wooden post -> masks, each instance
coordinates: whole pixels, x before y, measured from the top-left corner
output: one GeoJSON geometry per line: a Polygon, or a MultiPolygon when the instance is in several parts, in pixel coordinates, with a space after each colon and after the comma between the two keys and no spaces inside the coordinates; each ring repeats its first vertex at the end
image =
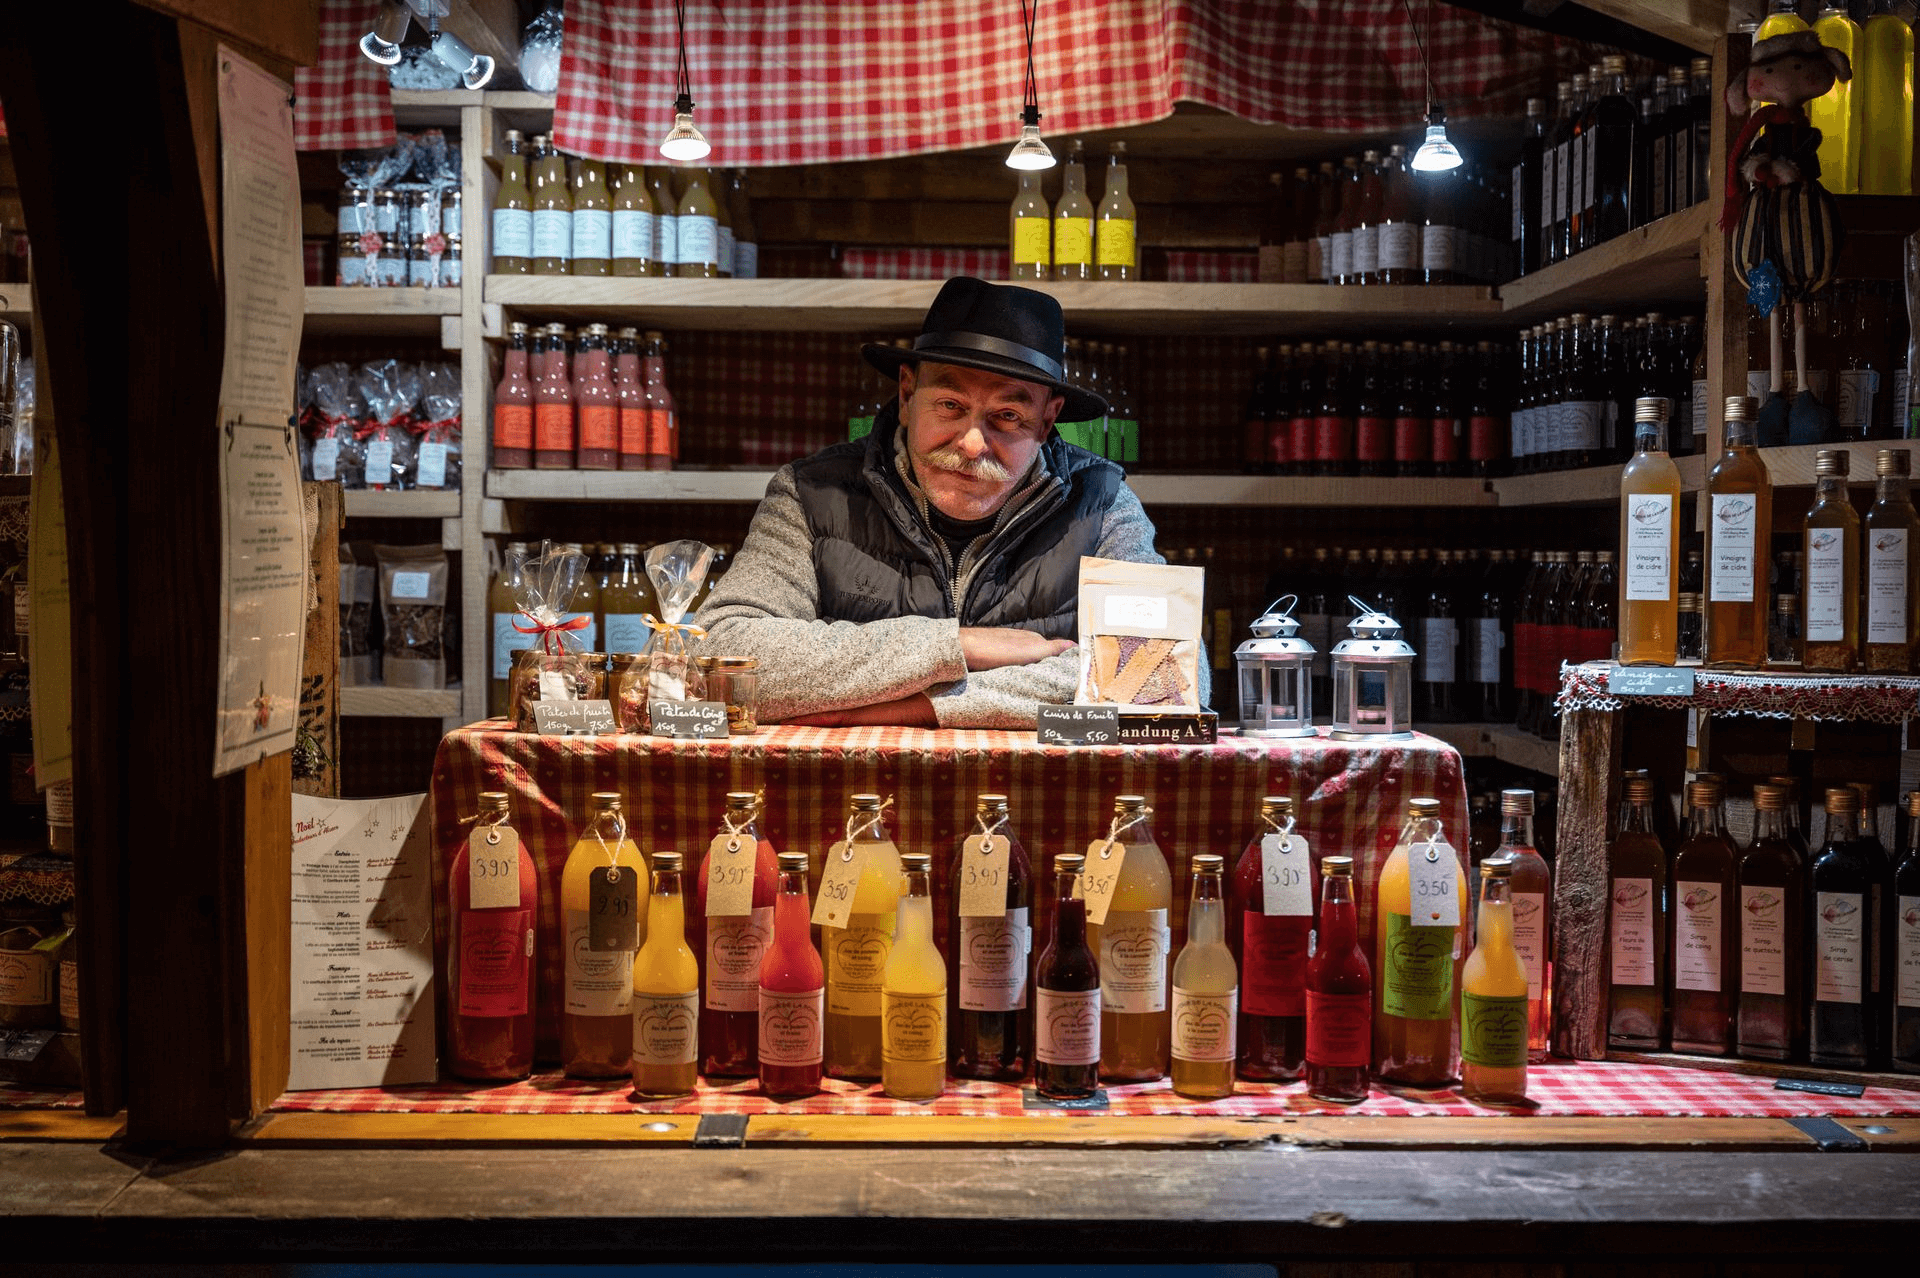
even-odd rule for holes
{"type": "MultiPolygon", "coordinates": [[[[1704,454],[1708,467],[1724,452],[1724,399],[1736,393],[1745,394],[1748,353],[1746,337],[1748,303],[1732,268],[1730,236],[1718,226],[1726,175],[1735,158],[1728,153],[1739,130],[1725,108],[1725,89],[1744,75],[1751,40],[1737,33],[1720,37],[1714,51],[1709,173],[1711,190],[1708,197],[1711,216],[1704,234],[1700,262],[1705,281],[1707,302],[1704,328],[1707,356],[1705,362],[1708,432],[1704,454]]],[[[1704,502],[1696,515],[1697,526],[1704,528],[1704,502]]]]}
{"type": "Polygon", "coordinates": [[[1583,1060],[1602,1059],[1606,1054],[1608,1002],[1608,852],[1610,817],[1615,808],[1620,756],[1620,721],[1618,713],[1576,709],[1562,716],[1554,919],[1554,992],[1552,1047],[1557,1054],[1583,1060]]]}
{"type": "Polygon", "coordinates": [[[336,797],[339,793],[339,605],[341,585],[338,554],[343,517],[343,493],[339,483],[308,482],[303,488],[315,497],[318,515],[310,550],[310,562],[316,584],[316,604],[307,619],[300,700],[300,738],[312,742],[312,756],[303,769],[297,766],[292,783],[292,792],[319,797],[336,797]]]}

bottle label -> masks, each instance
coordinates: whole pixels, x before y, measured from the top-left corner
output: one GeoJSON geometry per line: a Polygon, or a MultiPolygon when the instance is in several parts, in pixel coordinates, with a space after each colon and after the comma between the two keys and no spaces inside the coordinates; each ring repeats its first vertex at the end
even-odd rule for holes
{"type": "Polygon", "coordinates": [[[730,277],[734,274],[733,267],[735,242],[734,233],[730,226],[721,223],[718,228],[718,265],[722,274],[730,277]]]}
{"type": "MultiPolygon", "coordinates": [[[[599,950],[592,948],[592,930],[590,910],[566,910],[565,914],[567,929],[564,993],[564,1010],[569,1013],[588,1016],[612,1016],[629,1014],[632,998],[632,970],[637,949],[599,950]]],[[[637,877],[631,870],[625,877],[637,877]]]]}
{"type": "Polygon", "coordinates": [[[1526,972],[1529,1001],[1538,1001],[1543,997],[1548,937],[1548,897],[1541,893],[1513,893],[1512,898],[1513,944],[1526,972]]]}
{"type": "Polygon", "coordinates": [[[1378,235],[1376,226],[1368,226],[1353,230],[1351,249],[1351,268],[1354,275],[1359,276],[1371,274],[1378,270],[1378,235]]]}
{"type": "Polygon", "coordinates": [[[1542,157],[1542,178],[1540,208],[1540,224],[1543,235],[1550,229],[1556,220],[1554,208],[1555,193],[1557,188],[1558,148],[1546,148],[1542,157]]]}
{"type": "Polygon", "coordinates": [[[639,653],[644,650],[652,632],[645,622],[645,614],[635,613],[608,613],[606,619],[605,650],[610,653],[622,654],[639,653]]]}
{"type": "Polygon", "coordinates": [[[1109,912],[1099,930],[1099,970],[1105,1010],[1118,1014],[1146,1014],[1167,1011],[1167,961],[1171,943],[1167,909],[1141,911],[1109,912]]]}
{"type": "Polygon", "coordinates": [[[1098,222],[1096,247],[1100,266],[1136,266],[1136,223],[1130,219],[1109,218],[1098,222]]]}
{"type": "Polygon", "coordinates": [[[1461,1057],[1463,1061],[1486,1068],[1511,1069],[1523,1067],[1527,1059],[1528,1017],[1526,996],[1483,996],[1463,991],[1461,998],[1461,1057]]]}
{"type": "Polygon", "coordinates": [[[515,654],[534,645],[535,636],[515,629],[514,622],[520,618],[519,612],[496,612],[491,614],[493,639],[492,679],[503,680],[510,677],[515,654]]]}
{"type": "Polygon", "coordinates": [[[1386,920],[1387,930],[1386,960],[1381,977],[1381,1007],[1386,1015],[1405,1019],[1446,1021],[1453,1018],[1452,997],[1454,968],[1453,950],[1458,930],[1454,927],[1414,927],[1408,915],[1388,912],[1386,920]]]}
{"type": "Polygon", "coordinates": [[[678,246],[678,214],[657,214],[654,221],[654,249],[652,260],[667,266],[679,263],[678,246]]]}
{"type": "Polygon", "coordinates": [[[676,417],[672,409],[648,409],[648,451],[651,455],[672,457],[677,455],[676,438],[676,417]]]}
{"type": "Polygon", "coordinates": [[[643,456],[647,454],[648,438],[648,411],[643,408],[623,406],[619,409],[619,450],[625,456],[643,456]]]}
{"type": "Polygon", "coordinates": [[[1245,1013],[1256,1016],[1295,1017],[1305,1014],[1305,980],[1311,919],[1306,917],[1269,916],[1255,909],[1242,911],[1243,953],[1241,976],[1245,1013]]]}
{"type": "Polygon", "coordinates": [[[764,905],[753,909],[750,914],[713,916],[706,919],[705,1004],[708,1009],[727,1013],[754,1012],[758,1005],[760,967],[773,933],[773,907],[764,905]]]}
{"type": "Polygon", "coordinates": [[[1221,994],[1204,994],[1186,990],[1176,986],[1173,991],[1171,1026],[1171,1056],[1184,1061],[1211,1063],[1232,1061],[1236,1055],[1235,1035],[1237,989],[1221,994]]]}
{"type": "Polygon", "coordinates": [[[846,928],[823,927],[822,936],[827,952],[827,980],[828,1010],[831,1015],[880,1016],[883,971],[892,948],[895,914],[851,914],[846,928]]]}
{"type": "Polygon", "coordinates": [[[697,1059],[699,1007],[698,990],[680,994],[635,993],[632,998],[633,1036],[632,1061],[635,1066],[649,1065],[666,1066],[691,1064],[697,1059]]]}
{"type": "Polygon", "coordinates": [[[1767,886],[1742,886],[1741,894],[1741,993],[1781,995],[1786,994],[1785,973],[1785,892],[1783,888],[1767,886]]]}
{"type": "Polygon", "coordinates": [[[1814,996],[1818,1001],[1857,1004],[1862,1000],[1864,970],[1865,898],[1859,893],[1816,892],[1814,924],[1815,980],[1814,996]]]}
{"type": "Polygon", "coordinates": [[[1677,520],[1674,497],[1669,494],[1635,494],[1626,497],[1626,536],[1623,593],[1626,600],[1665,602],[1672,598],[1673,568],[1673,541],[1677,520]]]}
{"type": "Polygon", "coordinates": [[[1321,461],[1336,462],[1351,460],[1353,456],[1353,423],[1351,419],[1337,416],[1317,416],[1314,420],[1315,439],[1314,456],[1321,461]]]}
{"type": "Polygon", "coordinates": [[[1307,274],[1310,282],[1329,283],[1329,271],[1331,263],[1331,235],[1315,237],[1307,242],[1308,262],[1307,274]]]}
{"type": "Polygon", "coordinates": [[[1040,988],[1036,990],[1035,1059],[1044,1064],[1083,1066],[1096,1064],[1100,1058],[1101,991],[1097,988],[1083,991],[1059,991],[1040,988]]]}
{"type": "Polygon", "coordinates": [[[1388,222],[1379,226],[1377,246],[1378,268],[1383,271],[1411,271],[1419,268],[1421,227],[1412,222],[1388,222]]]}
{"type": "Polygon", "coordinates": [[[618,452],[618,410],[615,406],[596,404],[583,404],[578,407],[578,446],[581,451],[618,452]]]}
{"type": "Polygon", "coordinates": [[[58,982],[58,996],[59,1014],[63,1021],[70,1024],[78,1021],[80,1015],[79,1006],[78,963],[70,958],[59,963],[58,982]]]}
{"type": "Polygon", "coordinates": [[[573,406],[569,403],[545,403],[535,405],[533,409],[535,448],[540,451],[556,451],[571,452],[574,448],[574,425],[573,406]]]}
{"type": "Polygon", "coordinates": [[[1431,440],[1432,460],[1436,463],[1451,463],[1459,460],[1464,426],[1462,419],[1449,416],[1439,416],[1431,420],[1431,440]]]}
{"type": "Polygon", "coordinates": [[[1394,456],[1399,461],[1416,463],[1428,460],[1431,454],[1428,422],[1424,417],[1402,417],[1394,418],[1394,456]]]}
{"type": "Polygon", "coordinates": [[[735,240],[734,277],[738,279],[758,279],[758,244],[751,242],[735,240]]]}
{"type": "Polygon", "coordinates": [[[1352,273],[1352,231],[1335,231],[1330,238],[1330,254],[1328,266],[1328,274],[1330,282],[1342,282],[1352,273]]]}
{"type": "Polygon", "coordinates": [[[1355,422],[1355,455],[1358,460],[1364,461],[1385,462],[1392,459],[1392,425],[1388,418],[1374,416],[1358,417],[1355,422]]]}
{"type": "Polygon", "coordinates": [[[576,209],[572,216],[572,259],[577,260],[604,260],[611,257],[611,212],[603,209],[576,209]]]}
{"type": "Polygon", "coordinates": [[[1651,987],[1655,984],[1657,943],[1654,922],[1658,901],[1651,878],[1614,878],[1610,885],[1610,937],[1611,983],[1615,985],[1651,987]]]}
{"type": "Polygon", "coordinates": [[[1911,641],[1907,631],[1910,539],[1907,529],[1870,529],[1866,530],[1868,545],[1866,608],[1866,639],[1868,643],[1904,645],[1911,641]]]}
{"type": "Polygon", "coordinates": [[[1456,645],[1459,631],[1453,618],[1430,617],[1421,620],[1422,638],[1420,679],[1424,682],[1455,682],[1457,671],[1456,645]]]}
{"type": "Polygon", "coordinates": [[[1305,283],[1309,278],[1307,270],[1309,242],[1304,240],[1292,240],[1282,246],[1281,259],[1281,282],[1290,283],[1305,283]]]}
{"type": "Polygon", "coordinates": [[[1468,632],[1469,652],[1468,660],[1474,682],[1485,684],[1498,684],[1501,678],[1501,655],[1505,641],[1500,620],[1496,618],[1480,618],[1473,621],[1468,632]]]}
{"type": "Polygon", "coordinates": [[[494,257],[527,258],[532,256],[533,218],[531,211],[522,209],[494,209],[492,216],[492,231],[493,251],[494,257]]]}
{"type": "Polygon", "coordinates": [[[1753,602],[1756,568],[1756,523],[1757,499],[1752,494],[1714,495],[1710,497],[1709,552],[1709,602],[1753,602]]]}
{"type": "Polygon", "coordinates": [[[717,218],[710,216],[681,214],[678,220],[677,237],[678,263],[718,267],[718,253],[719,247],[717,218]]]}
{"type": "Polygon", "coordinates": [[[1806,555],[1804,608],[1805,638],[1809,641],[1841,641],[1845,639],[1846,607],[1850,601],[1847,596],[1845,574],[1849,549],[1845,530],[1837,528],[1809,528],[1806,532],[1806,555]]]}
{"type": "Polygon", "coordinates": [[[1892,385],[1892,411],[1890,415],[1894,430],[1899,437],[1909,439],[1920,437],[1920,423],[1910,422],[1909,369],[1902,368],[1894,371],[1892,385]]]}
{"type": "Polygon", "coordinates": [[[1576,401],[1569,405],[1570,413],[1567,424],[1570,434],[1569,447],[1591,451],[1603,448],[1606,443],[1606,429],[1609,405],[1595,401],[1576,401]]]}
{"type": "Polygon", "coordinates": [[[1696,441],[1693,451],[1698,453],[1703,451],[1702,444],[1707,430],[1708,420],[1707,387],[1705,380],[1696,380],[1691,383],[1691,432],[1696,441]]]}
{"type": "Polygon", "coordinates": [[[1920,896],[1899,896],[1897,900],[1898,911],[1894,922],[1896,935],[1896,996],[1898,1006],[1920,1008],[1920,896]]]}
{"type": "Polygon", "coordinates": [[[1015,217],[1013,224],[1013,259],[1016,265],[1049,266],[1051,261],[1049,221],[1042,217],[1015,217]]]}
{"type": "Polygon", "coordinates": [[[1331,994],[1308,990],[1305,996],[1306,1033],[1305,1038],[1305,1059],[1310,1065],[1353,1068],[1366,1067],[1371,1064],[1371,996],[1367,994],[1331,994]]]}
{"type": "MultiPolygon", "coordinates": [[[[1092,265],[1094,222],[1091,217],[1057,217],[1053,223],[1053,260],[1058,265],[1092,265]]],[[[1022,219],[1022,223],[1038,219],[1022,219]]]]}
{"type": "Polygon", "coordinates": [[[565,259],[569,258],[572,242],[572,214],[567,210],[535,209],[532,220],[533,257],[565,259]]]}
{"type": "Polygon", "coordinates": [[[968,916],[962,918],[958,1002],[962,1010],[985,1012],[1009,1012],[1026,1008],[1027,959],[1032,949],[1028,907],[1019,907],[995,916],[968,916]]]}
{"type": "Polygon", "coordinates": [[[611,215],[612,257],[617,260],[650,259],[655,236],[653,215],[650,211],[636,210],[614,210],[611,215]]]}
{"type": "Polygon", "coordinates": [[[1524,206],[1524,165],[1516,163],[1511,171],[1510,214],[1510,241],[1516,245],[1523,239],[1524,206]]]}
{"type": "Polygon", "coordinates": [[[1297,416],[1290,419],[1288,423],[1289,452],[1294,461],[1303,462],[1314,459],[1314,419],[1309,416],[1297,416]]]}
{"type": "Polygon", "coordinates": [[[311,465],[313,477],[317,481],[330,481],[337,478],[340,441],[338,437],[330,436],[315,440],[313,444],[311,465]]]}
{"type": "Polygon", "coordinates": [[[1835,406],[1836,422],[1843,435],[1850,435],[1856,438],[1867,438],[1872,425],[1874,398],[1879,388],[1880,375],[1871,369],[1840,370],[1837,400],[1835,406]]]}
{"type": "Polygon", "coordinates": [[[1554,164],[1554,204],[1553,221],[1558,224],[1568,221],[1572,163],[1572,149],[1570,143],[1564,142],[1553,148],[1554,164]]]}
{"type": "Polygon", "coordinates": [[[796,994],[760,988],[758,995],[759,1024],[758,1059],[761,1065],[804,1066],[821,1064],[823,1057],[823,1034],[824,988],[796,994]]]}
{"type": "MultiPolygon", "coordinates": [[[[496,449],[531,449],[533,441],[534,423],[533,406],[525,404],[495,404],[493,410],[494,445],[496,449]]],[[[316,441],[316,455],[320,444],[328,441],[316,441]]],[[[334,450],[337,455],[338,440],[334,440],[334,450]]]]}
{"type": "Polygon", "coordinates": [[[512,1017],[526,1014],[530,1007],[530,978],[534,941],[534,918],[531,909],[467,910],[460,919],[460,977],[457,999],[457,1015],[480,1017],[512,1017]]]}
{"type": "Polygon", "coordinates": [[[1755,400],[1757,405],[1763,405],[1771,395],[1771,372],[1766,369],[1750,369],[1746,374],[1747,395],[1755,400]]]}
{"type": "MultiPolygon", "coordinates": [[[[1581,135],[1581,142],[1583,153],[1583,175],[1580,180],[1581,208],[1589,212],[1595,209],[1598,201],[1596,185],[1596,160],[1598,149],[1593,133],[1588,132],[1581,135]]],[[[1593,234],[1593,228],[1588,227],[1587,236],[1597,239],[1593,234]]]]}
{"type": "Polygon", "coordinates": [[[446,467],[449,454],[449,444],[433,442],[420,444],[416,467],[416,487],[430,489],[444,488],[446,483],[446,467]]]}
{"type": "Polygon", "coordinates": [[[20,951],[0,951],[0,1006],[39,1008],[49,1006],[54,1000],[54,962],[46,952],[34,950],[20,951]]]}
{"type": "Polygon", "coordinates": [[[1663,216],[1669,211],[1667,173],[1668,149],[1668,135],[1660,133],[1653,136],[1651,152],[1651,217],[1656,218],[1663,216]]]}
{"type": "Polygon", "coordinates": [[[1427,225],[1422,228],[1421,254],[1424,267],[1428,273],[1451,272],[1457,268],[1457,235],[1455,227],[1439,225],[1427,225]]]}
{"type": "Polygon", "coordinates": [[[1723,988],[1722,919],[1725,905],[1721,886],[1715,882],[1676,882],[1674,889],[1675,911],[1674,984],[1678,989],[1717,992],[1723,988]]]}
{"type": "Polygon", "coordinates": [[[887,991],[882,994],[882,1054],[885,1061],[899,1063],[942,1063],[946,1060],[947,1038],[945,1025],[946,999],[944,991],[933,994],[903,994],[887,991]]]}
{"type": "Polygon", "coordinates": [[[1490,416],[1474,416],[1469,419],[1469,457],[1478,462],[1495,461],[1500,455],[1501,422],[1499,418],[1490,416]]]}

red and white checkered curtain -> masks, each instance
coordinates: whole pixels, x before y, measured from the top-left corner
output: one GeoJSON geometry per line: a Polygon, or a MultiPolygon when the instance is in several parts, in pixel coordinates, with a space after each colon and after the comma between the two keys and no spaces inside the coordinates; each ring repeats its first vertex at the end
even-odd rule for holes
{"type": "Polygon", "coordinates": [[[321,0],[316,61],[314,66],[295,70],[295,144],[297,150],[329,150],[375,148],[393,145],[395,134],[387,69],[370,61],[359,50],[357,41],[371,29],[381,0],[321,0]]]}

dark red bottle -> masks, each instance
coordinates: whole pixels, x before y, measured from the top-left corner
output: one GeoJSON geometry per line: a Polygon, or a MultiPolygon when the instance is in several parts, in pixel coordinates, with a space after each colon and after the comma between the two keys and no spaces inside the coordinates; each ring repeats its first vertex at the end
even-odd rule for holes
{"type": "Polygon", "coordinates": [[[1385,388],[1388,375],[1377,341],[1364,342],[1359,356],[1358,387],[1354,407],[1354,472],[1366,476],[1385,476],[1393,473],[1393,427],[1385,388]]]}
{"type": "Polygon", "coordinates": [[[1085,867],[1084,854],[1064,853],[1055,856],[1055,886],[1050,937],[1035,970],[1035,1091],[1051,1099],[1078,1099],[1093,1096],[1099,1085],[1101,991],[1097,959],[1086,938],[1086,903],[1078,892],[1078,880],[1085,867]]]}
{"type": "Polygon", "coordinates": [[[449,899],[447,1068],[456,1077],[477,1080],[513,1080],[528,1077],[533,1065],[535,1033],[534,959],[539,885],[531,856],[509,825],[509,796],[504,792],[482,793],[473,837],[457,851],[448,872],[449,899]]]}
{"type": "Polygon", "coordinates": [[[1320,390],[1320,402],[1314,418],[1314,474],[1341,476],[1353,474],[1354,444],[1353,404],[1349,392],[1349,380],[1352,372],[1353,350],[1351,343],[1339,343],[1337,352],[1330,343],[1320,390]]]}
{"type": "Polygon", "coordinates": [[[697,884],[685,924],[686,939],[700,964],[703,986],[699,1029],[701,1073],[713,1077],[747,1077],[756,1074],[759,1027],[758,990],[762,960],[772,937],[775,898],[779,887],[775,847],[761,836],[758,823],[760,797],[753,791],[729,792],[720,837],[739,840],[750,856],[752,880],[750,912],[733,917],[707,916],[714,847],[710,847],[701,862],[697,884]]]}
{"type": "Polygon", "coordinates": [[[1229,885],[1226,938],[1240,974],[1241,994],[1237,1028],[1237,1076],[1254,1081],[1290,1081],[1300,1078],[1304,1063],[1306,967],[1313,918],[1314,878],[1311,866],[1266,865],[1264,838],[1292,827],[1292,801],[1283,795],[1262,798],[1260,829],[1243,850],[1229,885]],[[1275,910],[1282,909],[1286,897],[1297,907],[1303,895],[1307,914],[1268,913],[1268,883],[1273,878],[1275,910]],[[1277,880],[1282,871],[1303,876],[1283,883],[1277,880]]]}
{"type": "Polygon", "coordinates": [[[1358,1103],[1368,1098],[1371,1051],[1372,970],[1358,939],[1350,856],[1328,856],[1321,861],[1324,878],[1316,951],[1307,966],[1305,1071],[1308,1093],[1316,1099],[1341,1103],[1358,1103]]]}
{"type": "Polygon", "coordinates": [[[1417,477],[1429,474],[1431,458],[1431,427],[1427,403],[1422,396],[1422,374],[1426,351],[1416,342],[1406,341],[1401,344],[1399,355],[1400,392],[1393,420],[1395,474],[1405,477],[1417,477]]]}

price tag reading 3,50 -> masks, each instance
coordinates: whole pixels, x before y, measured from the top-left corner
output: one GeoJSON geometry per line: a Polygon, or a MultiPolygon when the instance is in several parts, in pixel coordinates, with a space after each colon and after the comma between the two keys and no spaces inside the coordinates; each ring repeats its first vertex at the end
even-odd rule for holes
{"type": "Polygon", "coordinates": [[[611,952],[638,949],[638,915],[640,874],[631,868],[614,865],[594,868],[589,879],[589,950],[596,952],[611,952]]]}
{"type": "Polygon", "coordinates": [[[864,865],[866,844],[834,843],[827,854],[812,916],[813,924],[826,927],[845,928],[850,917],[852,900],[864,865]]]}
{"type": "Polygon", "coordinates": [[[1270,917],[1300,917],[1312,915],[1311,861],[1307,841],[1297,834],[1283,836],[1277,832],[1262,836],[1261,848],[1263,913],[1270,917]]]}
{"type": "Polygon", "coordinates": [[[1413,927],[1458,927],[1461,919],[1461,903],[1459,897],[1459,876],[1454,849],[1445,842],[1415,843],[1409,849],[1411,907],[1409,919],[1413,927]]]}
{"type": "Polygon", "coordinates": [[[1082,896],[1086,903],[1087,920],[1092,924],[1104,925],[1126,854],[1126,845],[1111,839],[1095,839],[1088,847],[1082,879],[1082,896]]]}
{"type": "Polygon", "coordinates": [[[757,842],[740,834],[724,833],[715,837],[709,845],[706,881],[706,916],[711,917],[730,917],[751,915],[756,866],[757,842]]]}
{"type": "Polygon", "coordinates": [[[469,836],[469,898],[472,909],[516,909],[520,907],[519,842],[517,834],[510,826],[494,825],[475,829],[469,836]]]}
{"type": "Polygon", "coordinates": [[[964,840],[959,879],[956,889],[959,894],[959,912],[962,917],[1001,917],[1007,910],[1007,887],[1010,841],[1003,835],[975,835],[964,840]]]}

